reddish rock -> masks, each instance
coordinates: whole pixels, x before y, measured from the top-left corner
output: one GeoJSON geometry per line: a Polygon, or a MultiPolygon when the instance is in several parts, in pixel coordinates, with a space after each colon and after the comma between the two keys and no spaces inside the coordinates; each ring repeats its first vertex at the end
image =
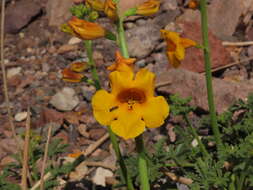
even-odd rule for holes
{"type": "Polygon", "coordinates": [[[6,14],[5,19],[6,17],[5,24],[5,32],[14,34],[18,33],[21,29],[28,25],[34,18],[42,13],[42,7],[37,3],[33,0],[23,0],[19,1],[16,1],[16,3],[9,5],[6,10],[6,14]]]}
{"type": "MultiPolygon", "coordinates": [[[[201,74],[199,74],[185,70],[177,69],[173,69],[164,72],[157,76],[157,83],[163,83],[167,82],[171,84],[161,87],[157,89],[158,91],[170,94],[179,94],[181,98],[191,97],[192,99],[190,103],[195,106],[199,107],[205,110],[208,110],[207,94],[205,76],[201,74]]],[[[239,83],[225,81],[220,79],[214,78],[213,80],[214,100],[215,98],[216,109],[218,113],[222,113],[224,111],[238,99],[246,100],[250,92],[253,92],[253,86],[245,83],[239,83]]]]}
{"type": "MultiPolygon", "coordinates": [[[[225,65],[229,64],[230,60],[230,56],[226,49],[224,47],[219,39],[210,31],[209,32],[209,42],[211,50],[211,54],[212,68],[216,68],[225,65]]],[[[202,49],[191,47],[186,50],[186,56],[184,60],[182,62],[181,68],[196,72],[203,72],[204,70],[204,64],[203,53],[202,49]]],[[[201,28],[199,24],[195,22],[181,22],[179,24],[183,31],[183,32],[182,36],[193,40],[201,44],[202,39],[201,28]]]]}

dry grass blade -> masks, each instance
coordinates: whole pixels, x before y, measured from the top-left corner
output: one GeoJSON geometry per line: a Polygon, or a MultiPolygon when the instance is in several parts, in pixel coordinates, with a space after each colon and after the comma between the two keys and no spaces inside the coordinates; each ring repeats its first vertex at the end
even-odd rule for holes
{"type": "Polygon", "coordinates": [[[22,190],[27,190],[27,180],[28,168],[29,152],[29,148],[30,132],[30,110],[28,107],[27,114],[28,112],[26,123],[25,140],[24,146],[23,159],[22,176],[21,182],[21,186],[22,190]]]}
{"type": "Polygon", "coordinates": [[[182,183],[182,184],[189,185],[193,183],[193,180],[192,179],[179,176],[178,176],[175,174],[171,172],[165,172],[163,173],[171,179],[171,180],[182,183]]]}
{"type": "Polygon", "coordinates": [[[5,98],[5,102],[7,109],[9,121],[11,128],[12,134],[15,140],[17,145],[19,145],[20,144],[17,137],[14,122],[13,124],[13,120],[10,107],[10,103],[9,99],[8,90],[6,74],[5,66],[4,61],[4,30],[5,12],[5,0],[2,0],[1,9],[1,36],[0,34],[1,41],[0,45],[1,59],[1,66],[3,82],[3,89],[5,98]]]}
{"type": "Polygon", "coordinates": [[[40,186],[40,190],[44,190],[44,177],[46,166],[47,159],[48,155],[49,144],[51,139],[52,127],[52,125],[50,125],[48,131],[47,137],[47,141],[45,146],[44,155],[42,166],[41,173],[40,186]]]}
{"type": "Polygon", "coordinates": [[[222,42],[222,45],[225,46],[248,46],[253,45],[253,41],[246,41],[244,42],[222,42]]]}

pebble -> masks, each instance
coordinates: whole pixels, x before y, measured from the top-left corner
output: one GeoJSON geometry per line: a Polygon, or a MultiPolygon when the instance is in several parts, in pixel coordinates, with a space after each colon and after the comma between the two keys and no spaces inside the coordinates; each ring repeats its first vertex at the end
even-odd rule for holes
{"type": "Polygon", "coordinates": [[[14,67],[7,70],[7,79],[9,79],[18,74],[20,74],[20,73],[22,69],[21,67],[14,67]]]}
{"type": "Polygon", "coordinates": [[[144,67],[146,63],[145,59],[142,59],[138,61],[134,64],[140,68],[143,68],[144,67]]]}
{"type": "Polygon", "coordinates": [[[67,87],[64,87],[63,89],[55,94],[50,101],[50,104],[54,106],[57,109],[61,111],[70,111],[74,109],[79,103],[80,102],[77,96],[76,95],[75,91],[71,88],[67,87]]]}
{"type": "Polygon", "coordinates": [[[72,37],[68,42],[69,45],[80,44],[78,43],[82,42],[82,40],[76,37],[72,37]]]}
{"type": "Polygon", "coordinates": [[[91,101],[92,97],[94,94],[96,90],[94,86],[83,86],[81,87],[82,93],[86,100],[87,99],[89,101],[91,101]]]}
{"type": "Polygon", "coordinates": [[[21,112],[17,113],[14,117],[15,121],[19,122],[24,121],[27,117],[28,113],[26,112],[21,112]]]}

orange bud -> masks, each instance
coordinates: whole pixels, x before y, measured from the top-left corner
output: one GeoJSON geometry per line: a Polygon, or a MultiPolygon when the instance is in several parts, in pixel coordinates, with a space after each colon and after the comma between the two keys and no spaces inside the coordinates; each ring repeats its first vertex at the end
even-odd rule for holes
{"type": "Polygon", "coordinates": [[[75,82],[73,83],[81,82],[81,81],[84,77],[84,75],[79,73],[76,73],[72,71],[68,68],[65,68],[62,72],[62,79],[67,82],[75,82]]]}
{"type": "Polygon", "coordinates": [[[71,153],[67,155],[67,157],[76,158],[77,158],[83,154],[83,152],[79,152],[75,153],[71,153]]]}
{"type": "Polygon", "coordinates": [[[117,4],[112,1],[114,0],[106,0],[104,6],[104,11],[108,18],[115,20],[117,19],[116,5],[117,4]]]}
{"type": "Polygon", "coordinates": [[[103,11],[104,9],[104,2],[103,2],[100,0],[86,0],[86,1],[94,10],[99,11],[103,11]]]}
{"type": "Polygon", "coordinates": [[[188,6],[190,9],[194,9],[198,8],[198,2],[195,0],[190,0],[188,4],[188,6]]]}
{"type": "Polygon", "coordinates": [[[160,5],[160,0],[149,0],[145,2],[144,3],[137,7],[137,9],[136,13],[140,15],[147,16],[149,16],[156,13],[157,12],[158,12],[160,5]]]}
{"type": "Polygon", "coordinates": [[[68,21],[69,26],[72,28],[76,36],[82,39],[87,40],[91,40],[99,38],[104,37],[106,32],[105,29],[98,24],[97,23],[89,22],[85,20],[80,19],[76,17],[72,17],[72,19],[68,21]]]}
{"type": "Polygon", "coordinates": [[[87,69],[87,62],[74,62],[76,63],[72,63],[70,66],[70,70],[76,72],[82,72],[87,69]]]}

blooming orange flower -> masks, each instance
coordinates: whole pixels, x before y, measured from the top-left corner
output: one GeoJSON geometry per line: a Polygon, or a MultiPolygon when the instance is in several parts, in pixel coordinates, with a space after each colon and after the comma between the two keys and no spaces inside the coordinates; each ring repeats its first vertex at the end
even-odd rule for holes
{"type": "Polygon", "coordinates": [[[154,94],[154,85],[155,75],[151,72],[146,69],[142,69],[136,74],[135,78],[130,78],[118,71],[111,72],[109,76],[110,80],[111,88],[111,92],[109,93],[104,90],[100,90],[93,96],[92,101],[93,112],[96,119],[100,124],[107,126],[111,126],[112,131],[119,136],[123,137],[125,139],[134,138],[143,133],[146,127],[151,128],[155,128],[161,126],[164,122],[169,113],[169,107],[165,98],[161,96],[155,97],[154,94]]]}
{"type": "Polygon", "coordinates": [[[157,12],[158,12],[160,5],[160,0],[149,0],[145,2],[144,3],[137,7],[137,9],[136,13],[140,15],[147,16],[149,16],[156,13],[157,12]]]}
{"type": "Polygon", "coordinates": [[[70,68],[65,68],[62,72],[62,79],[67,82],[81,82],[82,80],[85,76],[83,74],[74,72],[69,69],[70,68]]]}
{"type": "Polygon", "coordinates": [[[135,58],[125,58],[121,55],[119,51],[116,51],[115,55],[116,59],[114,63],[108,67],[106,68],[110,71],[118,71],[124,73],[131,74],[131,72],[133,76],[133,65],[136,60],[135,58]]]}
{"type": "Polygon", "coordinates": [[[86,68],[87,70],[87,62],[75,62],[70,65],[70,70],[76,72],[83,72],[86,68]]]}
{"type": "Polygon", "coordinates": [[[111,20],[116,20],[117,18],[117,10],[116,3],[113,2],[113,0],[105,0],[104,9],[104,11],[108,18],[113,19],[111,20]]]}
{"type": "Polygon", "coordinates": [[[86,1],[94,10],[99,11],[103,11],[104,9],[104,2],[103,2],[100,0],[86,0],[86,1]]]}
{"type": "Polygon", "coordinates": [[[173,67],[177,68],[180,64],[180,62],[184,59],[185,55],[185,49],[192,46],[196,46],[198,44],[194,41],[186,38],[181,38],[178,33],[165,30],[161,30],[162,37],[166,40],[167,46],[167,56],[170,63],[173,67]]]}
{"type": "Polygon", "coordinates": [[[89,22],[85,20],[80,19],[76,17],[72,17],[72,19],[68,21],[68,25],[70,26],[73,31],[74,34],[78,37],[85,40],[91,40],[103,37],[105,36],[106,30],[98,24],[97,23],[89,22]]]}

